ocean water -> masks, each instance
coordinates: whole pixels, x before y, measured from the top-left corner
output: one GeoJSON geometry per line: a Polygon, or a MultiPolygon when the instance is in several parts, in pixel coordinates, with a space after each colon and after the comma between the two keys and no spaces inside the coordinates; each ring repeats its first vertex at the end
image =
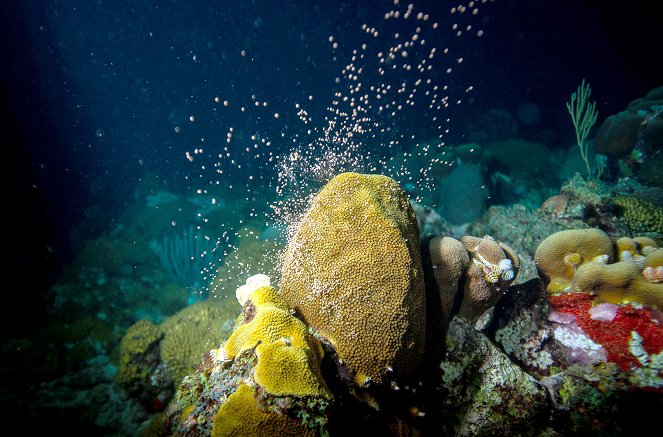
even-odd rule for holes
{"type": "MultiPolygon", "coordinates": [[[[385,174],[397,180],[426,217],[442,217],[429,233],[470,234],[491,207],[520,205],[535,211],[576,174],[612,185],[625,178],[660,190],[662,182],[654,176],[662,144],[644,142],[628,153],[596,153],[593,142],[604,120],[663,84],[658,27],[662,17],[650,1],[616,2],[552,0],[436,1],[123,1],[23,1],[5,5],[0,12],[3,33],[1,75],[3,142],[10,172],[6,201],[8,253],[1,333],[0,418],[46,430],[64,429],[75,424],[96,435],[131,435],[168,401],[165,390],[143,395],[116,382],[123,336],[136,321],[147,320],[157,325],[192,306],[215,300],[219,341],[227,337],[240,310],[234,292],[251,274],[266,273],[278,278],[279,255],[312,196],[333,176],[348,171],[385,174]],[[587,166],[580,156],[574,127],[566,105],[583,84],[599,115],[589,133],[587,166]]],[[[661,119],[654,105],[641,114],[643,122],[661,119]]]]}

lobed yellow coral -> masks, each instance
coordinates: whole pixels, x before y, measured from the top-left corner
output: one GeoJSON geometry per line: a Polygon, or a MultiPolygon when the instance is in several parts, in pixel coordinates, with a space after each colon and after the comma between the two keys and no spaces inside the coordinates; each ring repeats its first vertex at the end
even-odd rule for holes
{"type": "Polygon", "coordinates": [[[229,359],[233,359],[246,350],[254,349],[258,360],[254,370],[254,381],[272,396],[320,396],[330,399],[331,395],[320,373],[319,364],[324,352],[318,340],[309,333],[307,327],[289,311],[283,300],[272,286],[263,286],[252,292],[249,298],[250,302],[255,308],[255,313],[250,321],[237,327],[224,346],[229,359]]]}
{"type": "Polygon", "coordinates": [[[536,251],[535,258],[540,277],[547,283],[548,292],[553,293],[564,291],[578,291],[598,296],[596,300],[615,304],[638,303],[663,310],[663,286],[657,275],[663,271],[663,267],[657,270],[663,263],[663,250],[656,248],[656,242],[648,237],[620,238],[613,243],[606,234],[597,229],[560,231],[545,239],[536,251]],[[577,255],[581,263],[570,265],[569,260],[577,255]],[[618,257],[616,262],[609,262],[615,260],[613,254],[616,247],[618,257]],[[600,255],[608,255],[607,259],[600,255]]]}
{"type": "Polygon", "coordinates": [[[597,295],[598,300],[615,304],[622,304],[635,302],[659,309],[663,309],[663,284],[650,282],[641,275],[641,270],[635,262],[622,261],[612,264],[605,264],[596,262],[588,263],[580,267],[573,278],[571,285],[573,290],[597,295]]]}
{"type": "Polygon", "coordinates": [[[575,229],[562,231],[552,234],[542,241],[535,252],[535,262],[539,275],[546,285],[548,292],[553,293],[562,291],[568,288],[577,269],[584,264],[599,259],[606,261],[615,260],[613,243],[609,236],[599,229],[591,228],[589,229],[575,229]]]}
{"type": "Polygon", "coordinates": [[[425,313],[424,290],[417,220],[406,194],[394,180],[384,176],[343,173],[332,179],[315,197],[286,249],[281,275],[280,290],[286,303],[302,315],[306,323],[331,343],[357,384],[382,383],[389,376],[408,377],[415,371],[421,358],[424,341],[425,313]]]}
{"type": "Polygon", "coordinates": [[[314,430],[306,426],[301,420],[282,413],[263,408],[257,403],[255,389],[243,383],[238,387],[219,408],[215,416],[212,431],[212,437],[245,436],[263,436],[267,437],[276,436],[310,436],[316,435],[314,430]]]}

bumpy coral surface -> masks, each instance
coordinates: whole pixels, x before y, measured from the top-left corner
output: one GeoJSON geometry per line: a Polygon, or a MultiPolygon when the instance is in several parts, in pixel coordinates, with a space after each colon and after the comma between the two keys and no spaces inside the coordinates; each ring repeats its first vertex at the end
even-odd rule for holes
{"type": "Polygon", "coordinates": [[[263,286],[251,293],[233,333],[224,345],[211,351],[193,373],[185,377],[178,390],[177,395],[166,411],[166,418],[163,422],[163,430],[171,435],[211,435],[215,436],[238,435],[314,435],[323,431],[327,421],[325,410],[332,396],[320,372],[320,361],[323,352],[320,343],[288,309],[273,287],[263,286]]]}
{"type": "Polygon", "coordinates": [[[237,327],[224,346],[228,359],[233,359],[243,352],[255,349],[258,362],[255,367],[255,380],[266,392],[273,395],[314,396],[330,397],[329,392],[320,374],[319,365],[323,352],[320,343],[308,331],[307,326],[291,314],[282,299],[271,286],[257,288],[250,296],[251,319],[237,327]]]}
{"type": "Polygon", "coordinates": [[[646,200],[635,197],[623,196],[619,195],[614,199],[614,203],[621,208],[620,214],[622,219],[633,232],[644,232],[663,233],[663,209],[646,200]]]}
{"type": "MultiPolygon", "coordinates": [[[[663,284],[657,283],[655,275],[656,269],[661,263],[655,241],[646,237],[620,238],[613,244],[618,256],[616,260],[611,256],[583,263],[587,252],[581,253],[593,244],[586,237],[591,234],[578,234],[577,243],[572,246],[569,242],[580,230],[566,235],[553,235],[542,243],[543,249],[537,250],[537,262],[544,280],[550,281],[548,287],[548,299],[554,311],[553,318],[561,324],[555,329],[555,339],[573,352],[571,355],[577,358],[582,350],[592,362],[608,361],[614,363],[623,371],[633,372],[632,377],[635,385],[663,388],[663,375],[660,364],[663,348],[663,328],[661,324],[660,311],[663,306],[663,284]],[[555,276],[568,280],[568,284],[563,290],[551,289],[555,276]],[[572,265],[566,261],[575,256],[580,260],[572,265]]],[[[594,230],[591,235],[600,240],[608,238],[602,231],[594,230]]],[[[596,253],[596,241],[593,248],[589,255],[596,253]]]]}
{"type": "Polygon", "coordinates": [[[190,306],[164,321],[160,326],[164,336],[161,345],[161,357],[177,384],[185,375],[189,374],[200,361],[205,353],[222,341],[224,335],[221,326],[228,316],[225,308],[210,299],[190,306]]]}
{"type": "Polygon", "coordinates": [[[215,417],[212,433],[212,437],[239,436],[264,436],[287,435],[312,436],[316,435],[314,430],[306,427],[299,419],[282,414],[276,414],[272,411],[265,411],[256,403],[255,390],[245,384],[240,384],[236,391],[221,405],[215,417]]]}
{"type": "Polygon", "coordinates": [[[597,302],[606,302],[614,304],[639,303],[659,310],[663,309],[663,286],[657,277],[662,261],[654,240],[645,237],[621,238],[614,242],[602,231],[597,229],[562,231],[551,235],[542,242],[534,256],[541,277],[547,285],[548,292],[553,294],[565,291],[578,291],[597,296],[597,302]]]}
{"type": "Polygon", "coordinates": [[[599,229],[576,229],[556,232],[542,241],[535,252],[535,261],[539,275],[544,281],[549,292],[560,292],[568,287],[577,269],[583,264],[607,257],[609,262],[615,260],[613,244],[609,236],[599,229]]]}
{"type": "Polygon", "coordinates": [[[395,181],[384,176],[344,173],[331,180],[312,201],[285,253],[280,286],[285,302],[303,316],[306,323],[332,344],[358,384],[381,383],[391,377],[407,377],[416,369],[422,355],[425,321],[423,278],[417,221],[407,196],[395,181]]]}
{"type": "MultiPolygon", "coordinates": [[[[147,383],[151,369],[143,364],[144,359],[150,352],[153,347],[162,337],[162,333],[157,325],[147,320],[140,320],[131,326],[121,341],[119,350],[120,354],[120,360],[116,380],[130,392],[135,392],[143,389],[143,385],[147,383]]],[[[159,353],[157,349],[151,352],[159,353]]]]}
{"type": "Polygon", "coordinates": [[[458,314],[474,323],[488,309],[495,305],[515,278],[520,265],[518,256],[510,247],[488,236],[482,238],[470,236],[463,236],[460,240],[470,256],[471,261],[466,272],[467,277],[465,281],[463,298],[458,314]]]}

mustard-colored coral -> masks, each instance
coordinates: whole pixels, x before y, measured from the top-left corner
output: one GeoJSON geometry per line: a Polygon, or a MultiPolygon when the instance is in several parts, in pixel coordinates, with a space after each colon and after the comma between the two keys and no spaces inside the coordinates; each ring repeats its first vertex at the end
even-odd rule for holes
{"type": "Polygon", "coordinates": [[[550,236],[544,240],[536,251],[535,258],[539,274],[546,284],[548,292],[553,293],[564,291],[578,291],[598,296],[596,300],[615,304],[637,303],[663,310],[663,283],[657,280],[657,268],[663,261],[663,251],[656,248],[656,241],[646,237],[620,238],[613,244],[608,235],[597,229],[562,231],[550,236]],[[570,265],[569,259],[575,259],[576,254],[582,262],[577,265],[570,265]],[[618,254],[617,263],[613,254],[616,247],[618,254]]]}
{"type": "Polygon", "coordinates": [[[229,316],[227,309],[216,302],[210,300],[206,300],[190,306],[165,320],[160,326],[164,336],[160,344],[161,352],[161,358],[166,365],[176,384],[180,382],[182,378],[193,371],[195,365],[199,363],[204,354],[223,341],[224,334],[221,329],[221,325],[229,316]]]}
{"type": "Polygon", "coordinates": [[[147,353],[153,345],[159,341],[162,335],[158,326],[148,320],[139,320],[131,326],[123,337],[120,343],[119,352],[120,356],[116,381],[122,385],[130,392],[139,390],[141,385],[149,376],[151,369],[145,366],[141,365],[141,356],[147,353]]]}
{"type": "Polygon", "coordinates": [[[621,208],[621,218],[633,232],[650,232],[663,233],[663,208],[659,207],[648,201],[634,197],[619,195],[614,198],[614,203],[621,208]]]}
{"type": "Polygon", "coordinates": [[[594,262],[583,265],[579,268],[574,277],[571,286],[573,290],[597,295],[598,300],[615,304],[638,303],[659,309],[663,309],[663,284],[650,282],[641,275],[641,270],[636,263],[628,261],[622,261],[612,264],[606,264],[594,262]]]}
{"type": "Polygon", "coordinates": [[[282,268],[280,289],[286,303],[300,313],[308,324],[331,343],[357,384],[381,383],[389,377],[407,377],[415,371],[422,355],[425,322],[424,291],[417,221],[407,196],[395,181],[385,176],[344,173],[333,178],[315,197],[287,247],[282,268]]]}
{"type": "Polygon", "coordinates": [[[663,249],[655,249],[648,252],[646,258],[644,259],[643,266],[642,275],[647,281],[652,282],[659,283],[663,282],[663,249]]]}
{"type": "Polygon", "coordinates": [[[614,261],[615,257],[613,243],[609,236],[599,229],[593,228],[589,229],[577,229],[561,231],[553,234],[542,241],[535,252],[535,261],[539,275],[546,285],[548,292],[553,293],[562,291],[568,288],[577,269],[583,264],[600,259],[604,261],[614,261]]]}
{"type": "Polygon", "coordinates": [[[310,334],[305,324],[290,313],[282,298],[278,295],[273,287],[265,286],[254,291],[250,296],[250,305],[254,305],[255,313],[250,321],[237,327],[225,344],[225,349],[230,360],[247,350],[254,349],[258,360],[254,370],[254,381],[272,396],[321,396],[330,399],[331,395],[320,373],[319,364],[323,354],[322,348],[318,340],[310,334]]]}
{"type": "Polygon", "coordinates": [[[238,387],[221,406],[215,416],[212,431],[212,437],[249,436],[263,436],[268,437],[277,436],[315,436],[314,430],[306,426],[301,420],[282,413],[263,408],[256,401],[255,390],[242,382],[238,387]]]}

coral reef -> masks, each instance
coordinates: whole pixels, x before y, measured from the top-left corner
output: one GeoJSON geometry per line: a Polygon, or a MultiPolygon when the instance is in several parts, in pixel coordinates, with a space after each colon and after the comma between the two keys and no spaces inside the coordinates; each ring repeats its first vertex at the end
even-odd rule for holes
{"type": "Polygon", "coordinates": [[[143,391],[145,387],[149,387],[149,381],[153,368],[155,367],[154,362],[158,361],[159,355],[158,343],[161,339],[163,335],[158,326],[148,320],[140,320],[131,326],[127,331],[122,339],[119,348],[120,355],[118,369],[116,376],[116,381],[120,384],[130,393],[137,393],[143,391]]]}
{"type": "Polygon", "coordinates": [[[464,281],[463,295],[458,314],[471,322],[475,322],[483,315],[485,311],[493,307],[501,297],[518,273],[520,263],[518,255],[508,246],[488,236],[481,238],[470,236],[465,236],[459,239],[470,255],[471,262],[468,267],[464,281]]]}
{"type": "Polygon", "coordinates": [[[638,155],[635,159],[641,159],[643,154],[648,154],[663,144],[663,86],[649,91],[645,97],[637,99],[628,104],[624,111],[609,116],[598,129],[596,140],[596,148],[599,153],[604,153],[619,158],[628,156],[635,150],[638,155]]]}
{"type": "Polygon", "coordinates": [[[462,319],[453,319],[450,325],[447,340],[446,357],[439,364],[438,369],[440,381],[437,407],[427,413],[438,417],[434,429],[443,434],[463,436],[490,435],[532,435],[540,433],[545,422],[542,418],[549,407],[546,391],[537,381],[512,362],[484,335],[477,331],[462,319]],[[452,416],[455,420],[443,420],[452,416]]]}
{"type": "MultiPolygon", "coordinates": [[[[520,269],[519,257],[512,248],[490,237],[423,237],[420,256],[403,241],[420,243],[411,207],[392,180],[347,173],[329,183],[314,200],[289,245],[278,290],[265,275],[251,276],[235,293],[243,309],[228,340],[208,352],[193,373],[186,376],[164,414],[152,425],[164,434],[188,435],[267,434],[337,435],[368,432],[387,435],[426,435],[440,432],[455,435],[535,434],[596,433],[609,428],[618,432],[636,432],[661,399],[650,396],[663,390],[663,336],[659,312],[633,284],[659,285],[663,252],[652,237],[625,237],[615,241],[598,229],[571,229],[552,234],[537,247],[535,258],[541,277],[511,286],[520,269]],[[400,329],[399,342],[411,327],[406,323],[390,327],[385,311],[399,309],[411,290],[412,264],[419,262],[425,286],[417,288],[426,302],[417,307],[426,344],[416,362],[416,373],[394,377],[395,367],[369,383],[350,371],[371,362],[347,361],[333,325],[347,329],[367,317],[381,315],[388,336],[400,329]],[[633,270],[638,274],[620,283],[611,272],[593,271],[596,266],[633,270]],[[353,307],[343,308],[344,300],[326,300],[341,287],[348,287],[355,295],[342,295],[353,307]],[[305,305],[330,305],[324,320],[305,305]],[[614,416],[615,405],[637,418],[637,423],[614,416]],[[372,290],[382,301],[372,301],[359,291],[372,290]],[[394,261],[406,255],[421,257],[408,263],[394,261]],[[622,286],[619,303],[608,291],[622,286]],[[378,240],[367,232],[386,234],[387,241],[378,240]],[[589,421],[578,410],[594,415],[589,421]],[[379,264],[378,255],[391,263],[379,264]],[[387,255],[384,248],[401,253],[387,255]]],[[[384,351],[383,334],[359,324],[344,340],[373,360],[384,351]]]]}
{"type": "Polygon", "coordinates": [[[592,228],[584,229],[560,231],[549,236],[541,242],[535,253],[535,262],[540,276],[547,285],[548,291],[552,293],[568,289],[576,271],[581,265],[601,259],[606,262],[615,260],[613,243],[609,236],[599,229],[592,228]]]}
{"type": "Polygon", "coordinates": [[[127,330],[120,343],[118,371],[115,380],[149,412],[161,411],[172,397],[176,388],[187,374],[191,373],[210,349],[228,335],[229,329],[224,322],[230,318],[227,308],[214,301],[206,300],[187,307],[158,325],[148,320],[141,320],[135,323],[127,330]]]}
{"type": "Polygon", "coordinates": [[[192,371],[206,353],[216,344],[220,343],[227,334],[222,328],[224,321],[230,319],[234,313],[218,303],[209,299],[187,307],[181,311],[165,320],[159,327],[163,334],[163,339],[160,344],[161,358],[176,384],[192,371]]]}
{"type": "Polygon", "coordinates": [[[550,236],[541,243],[535,255],[536,265],[549,293],[553,294],[565,291],[577,291],[597,296],[597,302],[606,302],[614,304],[621,304],[635,302],[661,310],[663,306],[663,284],[659,284],[652,274],[661,264],[656,242],[649,238],[622,238],[614,242],[602,231],[598,229],[560,231],[550,236]],[[649,257],[649,270],[644,275],[645,261],[649,257]]]}
{"type": "Polygon", "coordinates": [[[327,420],[324,411],[333,397],[321,375],[320,363],[323,353],[321,344],[308,330],[306,326],[290,312],[274,288],[269,286],[259,286],[249,294],[232,335],[219,349],[213,349],[194,373],[184,378],[176,398],[169,406],[162,421],[163,434],[187,435],[193,433],[207,435],[315,435],[324,432],[327,420]]]}

